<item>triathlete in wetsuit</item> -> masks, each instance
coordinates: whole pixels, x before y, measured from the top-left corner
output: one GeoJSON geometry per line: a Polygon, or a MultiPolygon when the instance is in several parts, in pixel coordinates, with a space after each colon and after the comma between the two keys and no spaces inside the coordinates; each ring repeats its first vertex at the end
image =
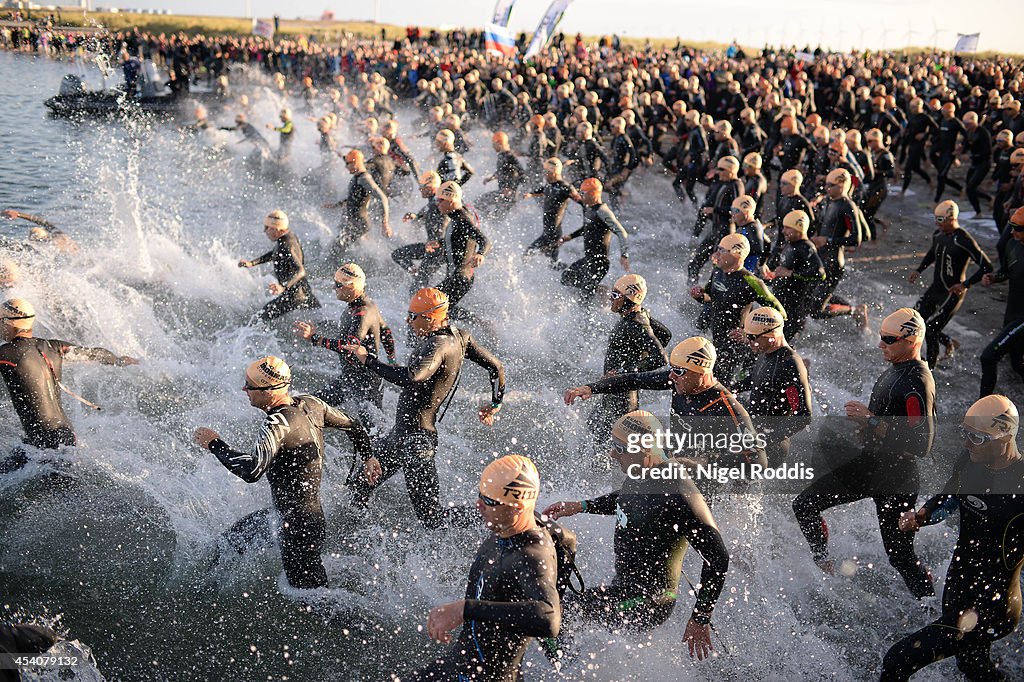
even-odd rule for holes
{"type": "Polygon", "coordinates": [[[610,268],[609,250],[612,233],[616,236],[619,245],[620,263],[625,270],[629,271],[629,258],[627,248],[628,235],[615,216],[611,208],[602,202],[603,184],[595,178],[589,178],[580,185],[580,193],[583,209],[583,225],[572,233],[561,238],[560,245],[580,236],[584,236],[584,252],[582,257],[567,267],[561,276],[561,283],[565,286],[578,288],[582,298],[587,299],[593,295],[610,268]]]}
{"type": "Polygon", "coordinates": [[[970,161],[965,180],[965,190],[969,201],[975,212],[974,220],[981,219],[981,211],[980,198],[992,201],[992,196],[979,189],[991,167],[993,147],[992,136],[988,129],[979,125],[977,112],[970,111],[963,116],[963,123],[966,131],[962,148],[968,153],[970,161]]]}
{"type": "Polygon", "coordinates": [[[594,131],[591,123],[585,122],[577,126],[576,133],[579,143],[570,155],[566,164],[570,170],[570,175],[574,182],[578,184],[591,177],[598,177],[603,174],[604,168],[608,163],[607,157],[593,138],[594,131]]]}
{"type": "Polygon", "coordinates": [[[881,682],[902,682],[921,669],[943,658],[955,655],[958,669],[970,680],[990,682],[1010,679],[991,659],[991,645],[1016,630],[1021,614],[1021,571],[1024,566],[1024,460],[1015,443],[1020,418],[1015,405],[1003,396],[991,395],[976,402],[967,412],[961,428],[967,451],[957,465],[942,494],[931,498],[918,511],[909,510],[901,519],[901,529],[909,533],[939,522],[959,508],[960,512],[959,533],[946,576],[940,617],[929,625],[903,638],[885,653],[881,682]]]}
{"type": "Polygon", "coordinates": [[[755,198],[749,195],[744,194],[733,200],[730,210],[736,233],[746,237],[749,247],[749,252],[742,263],[743,267],[752,273],[760,274],[768,256],[768,245],[764,232],[764,226],[755,216],[757,207],[755,198]]]}
{"type": "MultiPolygon", "coordinates": [[[[652,317],[642,304],[647,294],[647,284],[644,278],[635,274],[627,274],[618,279],[609,295],[611,310],[620,316],[609,337],[603,368],[604,376],[651,371],[668,365],[668,357],[664,347],[671,339],[671,332],[662,324],[652,317]]],[[[604,452],[612,425],[621,415],[639,408],[639,398],[637,390],[623,393],[605,395],[588,417],[588,429],[600,452],[604,452]]]]}
{"type": "Polygon", "coordinates": [[[941,112],[942,118],[932,136],[932,142],[930,158],[937,171],[937,185],[934,200],[938,204],[947,185],[959,190],[963,190],[962,185],[949,179],[948,175],[951,170],[956,159],[957,141],[960,136],[966,136],[966,130],[963,123],[955,117],[956,105],[952,102],[948,102],[942,105],[941,112]]]}
{"type": "Polygon", "coordinates": [[[437,133],[435,140],[438,148],[442,155],[436,170],[443,183],[448,182],[454,182],[460,185],[465,185],[473,176],[475,171],[455,149],[455,137],[451,130],[444,129],[437,133]]]}
{"type": "Polygon", "coordinates": [[[910,184],[913,174],[916,173],[931,186],[932,180],[929,174],[922,169],[921,163],[925,157],[925,149],[930,137],[938,127],[936,121],[928,114],[924,112],[924,102],[920,98],[916,98],[909,103],[910,116],[902,138],[906,141],[907,158],[903,170],[903,180],[901,193],[905,194],[910,184]]]}
{"type": "Polygon", "coordinates": [[[621,417],[613,427],[611,456],[627,476],[620,490],[589,500],[555,503],[544,510],[545,515],[558,519],[581,513],[614,515],[616,519],[614,536],[615,576],[611,584],[587,589],[566,599],[564,615],[567,621],[578,619],[598,622],[611,629],[647,630],[659,626],[671,616],[678,598],[683,559],[691,543],[704,561],[695,604],[687,623],[683,640],[699,660],[711,653],[710,620],[723,587],[729,564],[728,552],[707,503],[692,481],[680,476],[672,480],[646,480],[640,477],[655,467],[666,472],[677,464],[666,464],[664,451],[656,447],[643,447],[639,439],[663,430],[661,424],[651,413],[637,410],[621,417]]]}
{"type": "Polygon", "coordinates": [[[491,383],[491,404],[480,410],[479,418],[489,426],[500,409],[505,387],[503,364],[467,332],[449,325],[449,305],[447,296],[437,289],[422,289],[415,295],[410,304],[409,322],[421,340],[411,354],[408,366],[393,366],[382,363],[361,345],[350,345],[341,347],[373,372],[401,388],[394,427],[385,440],[379,453],[364,463],[364,475],[354,485],[353,505],[358,509],[366,509],[374,489],[399,471],[404,470],[406,485],[416,516],[425,527],[433,529],[447,524],[468,525],[474,522],[476,514],[466,507],[443,508],[439,501],[439,486],[434,456],[438,442],[436,424],[442,403],[449,404],[459,384],[465,358],[488,370],[491,383]]]}
{"type": "Polygon", "coordinates": [[[339,336],[335,338],[322,337],[311,322],[295,322],[294,333],[313,344],[341,354],[341,375],[318,392],[316,396],[331,405],[358,415],[361,422],[368,427],[377,423],[367,405],[373,404],[379,411],[382,407],[383,380],[349,357],[341,348],[345,345],[355,343],[363,345],[371,354],[380,355],[382,347],[391,363],[395,363],[395,343],[391,330],[385,322],[377,305],[366,292],[366,277],[360,266],[352,262],[343,265],[334,273],[334,285],[337,299],[348,304],[341,317],[339,336]]]}
{"type": "MultiPolygon", "coordinates": [[[[82,359],[108,365],[123,366],[137,364],[137,360],[128,356],[118,356],[103,348],[90,348],[77,346],[65,341],[33,338],[32,332],[35,316],[34,307],[27,300],[15,298],[0,303],[0,318],[4,343],[0,348],[0,372],[24,430],[26,443],[39,448],[55,448],[65,445],[76,445],[76,438],[72,426],[62,407],[60,391],[65,388],[61,382],[63,361],[82,359]]],[[[24,453],[15,457],[24,464],[24,453]]]]}
{"type": "Polygon", "coordinates": [[[348,188],[348,194],[346,198],[334,204],[325,204],[325,208],[345,208],[346,218],[345,224],[339,227],[339,233],[331,252],[331,260],[336,263],[350,244],[367,234],[370,230],[368,208],[370,199],[375,197],[380,204],[382,213],[382,233],[385,238],[390,238],[392,234],[389,222],[389,203],[387,197],[370,175],[366,168],[364,156],[360,150],[354,149],[346,154],[344,158],[348,172],[352,175],[348,188]]]}
{"type": "Polygon", "coordinates": [[[382,136],[374,136],[368,139],[374,153],[366,164],[367,169],[373,181],[386,196],[391,196],[391,187],[395,173],[395,162],[390,155],[390,142],[382,136]]]}
{"type": "Polygon", "coordinates": [[[545,160],[544,169],[546,184],[524,195],[525,199],[543,196],[543,232],[527,249],[527,254],[538,250],[553,261],[557,261],[559,248],[562,237],[562,224],[569,199],[582,204],[582,199],[578,191],[562,179],[563,163],[557,158],[553,157],[545,160]]]}
{"type": "Polygon", "coordinates": [[[791,339],[803,331],[806,316],[812,312],[814,290],[826,277],[823,263],[814,245],[806,236],[811,221],[804,210],[793,210],[780,220],[782,247],[776,262],[769,261],[769,266],[775,268],[771,286],[773,292],[787,313],[784,329],[785,338],[791,339]]]}
{"type": "Polygon", "coordinates": [[[691,297],[707,307],[707,318],[717,353],[716,375],[727,386],[732,386],[741,367],[748,368],[753,364],[753,358],[745,346],[732,338],[732,331],[741,327],[745,308],[750,305],[765,305],[775,308],[784,318],[787,312],[761,279],[742,266],[749,253],[749,243],[743,235],[731,234],[722,238],[714,256],[715,269],[708,284],[703,287],[693,287],[690,292],[691,297]]]}
{"type": "Polygon", "coordinates": [[[705,226],[710,224],[710,232],[694,251],[688,265],[688,279],[693,285],[699,279],[701,269],[715,251],[722,238],[736,230],[731,218],[731,207],[734,200],[743,194],[743,183],[737,178],[740,162],[732,156],[727,156],[718,161],[716,168],[717,178],[709,187],[702,206],[698,212],[698,219],[694,229],[694,236],[699,237],[705,226]]]}
{"type": "Polygon", "coordinates": [[[935,271],[932,284],[915,305],[927,323],[926,348],[926,358],[930,367],[934,368],[938,358],[940,344],[946,346],[948,355],[958,345],[941,332],[962,305],[967,289],[980,281],[984,275],[992,271],[991,262],[978,245],[971,234],[960,227],[958,222],[959,208],[955,202],[947,200],[938,205],[934,211],[937,229],[933,236],[932,245],[919,266],[908,274],[908,281],[914,283],[922,272],[934,263],[935,271]],[[972,261],[979,265],[971,277],[965,280],[967,266],[972,261]]]}
{"type": "Polygon", "coordinates": [[[238,131],[242,133],[243,137],[243,141],[247,141],[253,144],[255,148],[261,152],[270,153],[270,148],[269,144],[266,140],[252,124],[248,123],[247,118],[245,114],[240,113],[235,116],[235,125],[228,127],[221,127],[220,130],[229,131],[238,131]]]}
{"type": "Polygon", "coordinates": [[[449,225],[444,236],[444,252],[447,259],[447,273],[445,279],[436,287],[447,295],[450,304],[458,317],[457,303],[471,290],[474,282],[476,269],[482,264],[491,247],[490,241],[479,227],[477,218],[463,203],[463,191],[461,185],[451,181],[441,184],[436,195],[439,211],[449,219],[449,225]]]}
{"type": "Polygon", "coordinates": [[[997,282],[1009,281],[1009,288],[1002,328],[982,352],[980,359],[982,369],[981,376],[980,397],[984,397],[994,392],[997,378],[999,361],[1005,354],[1010,354],[1011,366],[1024,381],[1024,207],[1020,207],[1009,219],[1007,229],[1012,237],[1005,247],[1000,259],[1002,267],[995,275],[985,275],[981,281],[987,286],[997,282]]]}
{"type": "Polygon", "coordinates": [[[884,145],[883,133],[875,127],[866,133],[868,149],[871,154],[871,165],[873,169],[871,177],[867,182],[864,189],[864,197],[863,212],[873,235],[878,239],[879,231],[875,226],[876,222],[880,223],[884,229],[888,225],[877,216],[878,211],[888,195],[888,181],[895,177],[895,160],[892,154],[884,145]]]}
{"type": "Polygon", "coordinates": [[[519,161],[511,150],[508,135],[499,131],[492,135],[493,148],[497,155],[495,173],[484,179],[483,184],[488,184],[497,179],[498,189],[485,195],[478,200],[477,205],[482,212],[499,213],[510,210],[518,198],[519,187],[525,180],[525,172],[519,161]]]}
{"type": "Polygon", "coordinates": [[[428,201],[418,213],[408,213],[403,216],[403,222],[420,221],[426,232],[426,241],[409,244],[398,248],[392,254],[392,259],[407,271],[413,274],[411,291],[415,292],[426,286],[431,278],[446,262],[444,248],[445,236],[450,219],[438,209],[436,194],[441,182],[436,172],[428,171],[419,178],[420,195],[428,201]]]}
{"type": "Polygon", "coordinates": [[[289,229],[289,219],[283,211],[275,210],[264,219],[264,231],[267,237],[276,244],[274,249],[252,260],[240,259],[238,267],[249,268],[269,262],[273,263],[275,275],[278,282],[269,284],[269,294],[278,296],[264,306],[259,316],[263,321],[269,321],[296,309],[315,309],[320,307],[320,303],[313,293],[308,280],[301,246],[296,236],[289,229]]]}
{"type": "MultiPolygon", "coordinates": [[[[255,483],[266,473],[275,507],[281,518],[281,558],[289,585],[295,588],[327,587],[327,575],[320,556],[326,536],[325,519],[320,497],[325,428],[339,428],[349,435],[358,456],[364,458],[370,455],[370,439],[361,424],[315,397],[306,395],[290,396],[287,390],[291,380],[290,368],[281,359],[269,355],[251,364],[246,372],[244,389],[252,406],[267,413],[251,451],[235,451],[210,428],[198,428],[194,437],[197,444],[211,451],[229,471],[248,483],[255,483]]],[[[229,540],[240,552],[247,540],[270,532],[270,518],[266,509],[247,516],[236,523],[228,533],[229,540]]]]}
{"type": "Polygon", "coordinates": [[[285,108],[280,111],[279,117],[281,122],[281,126],[275,126],[271,124],[267,124],[267,128],[279,133],[279,146],[277,152],[277,158],[279,162],[287,161],[290,156],[292,142],[294,135],[294,126],[290,108],[285,108]]]}
{"type": "Polygon", "coordinates": [[[776,229],[776,236],[772,243],[771,254],[768,261],[769,269],[773,269],[786,242],[782,235],[783,221],[790,212],[798,210],[803,211],[808,218],[810,224],[814,223],[814,213],[809,201],[801,194],[801,187],[803,180],[803,174],[798,169],[792,169],[783,173],[779,179],[779,190],[775,207],[775,217],[765,226],[766,230],[776,229]]]}
{"type": "MultiPolygon", "coordinates": [[[[716,434],[746,434],[753,438],[755,433],[749,414],[730,391],[714,378],[713,372],[716,356],[715,347],[704,337],[690,337],[674,347],[669,357],[669,367],[653,371],[609,376],[588,384],[568,389],[563,397],[569,406],[577,399],[588,399],[596,394],[619,393],[638,390],[672,390],[670,425],[671,432],[678,434],[689,432],[716,434]]],[[[704,463],[712,462],[724,467],[755,464],[767,465],[764,450],[757,447],[740,451],[718,448],[712,444],[700,443],[701,447],[688,448],[672,454],[704,463]]],[[[699,482],[705,487],[700,492],[708,495],[712,480],[703,478],[699,482]]]]}
{"type": "Polygon", "coordinates": [[[789,453],[790,438],[810,424],[812,412],[812,393],[803,359],[788,345],[784,335],[784,319],[775,308],[765,306],[752,309],[747,314],[743,324],[743,335],[757,358],[748,376],[734,386],[736,394],[749,391],[749,397],[745,402],[758,433],[765,435],[768,444],[765,449],[769,466],[776,467],[783,464],[789,453]]]}
{"type": "Polygon", "coordinates": [[[685,141],[679,143],[677,148],[676,175],[673,181],[673,188],[681,201],[688,197],[694,205],[697,205],[697,197],[694,190],[696,182],[704,177],[708,164],[708,157],[709,149],[706,134],[700,124],[700,111],[690,110],[684,114],[685,141]]]}
{"type": "Polygon", "coordinates": [[[833,293],[845,274],[845,251],[847,247],[855,248],[860,246],[866,224],[862,212],[848,195],[852,181],[849,172],[844,169],[835,169],[828,174],[825,187],[827,196],[824,206],[817,211],[818,222],[816,233],[811,239],[816,247],[825,267],[826,278],[817,288],[814,297],[812,317],[826,318],[844,315],[857,315],[860,326],[866,326],[866,305],[855,308],[833,293]]]}
{"type": "Polygon", "coordinates": [[[845,404],[847,417],[860,425],[864,446],[860,456],[817,479],[794,500],[793,508],[801,529],[810,545],[814,561],[829,574],[835,569],[828,550],[829,532],[821,511],[867,498],[874,500],[883,543],[891,564],[900,573],[911,592],[919,598],[934,594],[931,574],[915,554],[912,537],[898,530],[899,515],[915,505],[919,484],[916,458],[929,455],[934,434],[935,386],[928,365],[919,357],[926,325],[918,312],[904,307],[882,321],[880,347],[886,360],[893,365],[876,381],[868,407],[854,400],[845,404]]]}
{"type": "Polygon", "coordinates": [[[509,455],[494,461],[485,468],[481,476],[477,508],[491,534],[480,546],[470,568],[464,599],[433,608],[426,627],[431,638],[446,644],[452,642],[451,631],[461,625],[462,629],[445,655],[407,677],[414,682],[517,682],[522,679],[522,660],[532,638],[547,639],[558,635],[561,625],[561,607],[557,586],[557,553],[550,532],[535,521],[534,511],[540,483],[536,467],[528,458],[518,455],[509,455]]]}
{"type": "Polygon", "coordinates": [[[743,158],[743,173],[742,180],[744,189],[743,194],[750,196],[756,201],[754,217],[761,220],[768,187],[768,180],[762,172],[762,156],[756,152],[750,152],[743,158]]]}

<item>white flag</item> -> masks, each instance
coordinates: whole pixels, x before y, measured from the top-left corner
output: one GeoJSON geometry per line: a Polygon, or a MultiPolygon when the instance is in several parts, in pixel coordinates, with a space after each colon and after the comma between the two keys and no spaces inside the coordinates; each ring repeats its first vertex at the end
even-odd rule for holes
{"type": "Polygon", "coordinates": [[[504,27],[508,25],[511,12],[516,0],[496,0],[496,2],[491,23],[500,26],[504,27]]]}
{"type": "Polygon", "coordinates": [[[955,54],[966,53],[976,53],[977,51],[980,33],[968,34],[958,34],[958,38],[953,51],[955,54]]]}
{"type": "Polygon", "coordinates": [[[554,32],[554,30],[572,0],[553,0],[546,13],[539,23],[526,52],[525,57],[529,58],[537,54],[546,46],[554,32]]]}

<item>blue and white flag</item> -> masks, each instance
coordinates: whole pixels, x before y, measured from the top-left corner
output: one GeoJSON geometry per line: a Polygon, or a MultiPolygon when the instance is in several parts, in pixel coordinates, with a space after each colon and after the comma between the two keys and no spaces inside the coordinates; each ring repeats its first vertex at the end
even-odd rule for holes
{"type": "Polygon", "coordinates": [[[976,53],[978,48],[978,44],[980,33],[968,34],[958,34],[958,38],[953,51],[955,54],[966,53],[976,53]]]}
{"type": "Polygon", "coordinates": [[[536,55],[545,47],[551,38],[557,25],[560,21],[564,13],[572,0],[553,0],[546,13],[539,24],[530,43],[525,56],[529,58],[536,55]]]}

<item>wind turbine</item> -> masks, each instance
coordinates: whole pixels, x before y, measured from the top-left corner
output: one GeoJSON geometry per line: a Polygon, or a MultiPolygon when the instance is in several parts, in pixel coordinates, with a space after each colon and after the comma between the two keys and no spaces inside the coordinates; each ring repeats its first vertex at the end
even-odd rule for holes
{"type": "Polygon", "coordinates": [[[937,51],[938,49],[938,36],[943,33],[949,33],[950,31],[943,29],[939,29],[936,20],[933,16],[933,30],[932,39],[933,49],[937,51]]]}
{"type": "Polygon", "coordinates": [[[912,47],[913,35],[919,33],[913,29],[913,24],[912,20],[908,17],[908,26],[906,44],[906,49],[912,47]]]}
{"type": "Polygon", "coordinates": [[[881,31],[882,39],[882,51],[884,52],[886,49],[887,40],[887,36],[893,29],[886,28],[881,31]]]}

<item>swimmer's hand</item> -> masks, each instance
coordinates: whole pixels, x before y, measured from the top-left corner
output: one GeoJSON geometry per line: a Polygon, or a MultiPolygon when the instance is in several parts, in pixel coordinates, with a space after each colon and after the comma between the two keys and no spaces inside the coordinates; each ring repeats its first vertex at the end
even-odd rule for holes
{"type": "Polygon", "coordinates": [[[684,633],[683,642],[687,644],[691,658],[696,657],[698,661],[709,657],[713,651],[713,647],[711,641],[711,632],[709,624],[702,625],[696,622],[691,618],[687,623],[684,633]]]}
{"type": "Polygon", "coordinates": [[[900,515],[898,526],[900,531],[907,532],[916,532],[920,530],[922,522],[925,520],[925,511],[923,508],[916,511],[912,510],[905,511],[900,515]]]}
{"type": "Polygon", "coordinates": [[[446,645],[452,641],[450,632],[464,623],[464,615],[465,601],[461,600],[436,607],[430,611],[428,618],[428,634],[430,638],[446,645]]]}
{"type": "Polygon", "coordinates": [[[208,449],[211,442],[220,438],[219,434],[211,428],[201,427],[196,429],[193,438],[195,443],[204,449],[208,449]]]}
{"type": "Polygon", "coordinates": [[[566,405],[571,405],[578,399],[587,400],[592,397],[593,393],[592,389],[587,385],[570,388],[564,393],[564,398],[566,405]]]}
{"type": "Polygon", "coordinates": [[[495,418],[501,409],[501,405],[494,406],[491,403],[480,408],[478,414],[480,422],[488,426],[493,426],[495,418]]]}
{"type": "Polygon", "coordinates": [[[241,268],[251,268],[253,265],[251,261],[243,259],[240,259],[238,263],[238,267],[241,268]]]}
{"type": "Polygon", "coordinates": [[[364,475],[367,481],[371,486],[375,486],[379,480],[382,474],[382,468],[379,460],[375,457],[369,457],[364,463],[364,475]]]}
{"type": "Polygon", "coordinates": [[[273,282],[268,285],[268,291],[269,295],[274,296],[278,295],[284,292],[285,288],[278,283],[273,282]]]}
{"type": "Polygon", "coordinates": [[[438,250],[442,246],[438,240],[431,240],[425,243],[425,252],[432,253],[438,250]]]}
{"type": "Polygon", "coordinates": [[[355,358],[359,362],[362,364],[366,363],[368,356],[368,352],[366,348],[359,344],[345,344],[341,346],[341,350],[355,358]]]}
{"type": "Polygon", "coordinates": [[[563,502],[558,502],[550,505],[542,512],[543,516],[549,517],[553,520],[557,520],[561,518],[572,516],[583,512],[583,506],[581,502],[575,501],[567,501],[563,502]]]}
{"type": "Polygon", "coordinates": [[[315,327],[311,322],[305,321],[298,321],[293,324],[292,330],[296,337],[308,340],[315,334],[315,327]]]}

